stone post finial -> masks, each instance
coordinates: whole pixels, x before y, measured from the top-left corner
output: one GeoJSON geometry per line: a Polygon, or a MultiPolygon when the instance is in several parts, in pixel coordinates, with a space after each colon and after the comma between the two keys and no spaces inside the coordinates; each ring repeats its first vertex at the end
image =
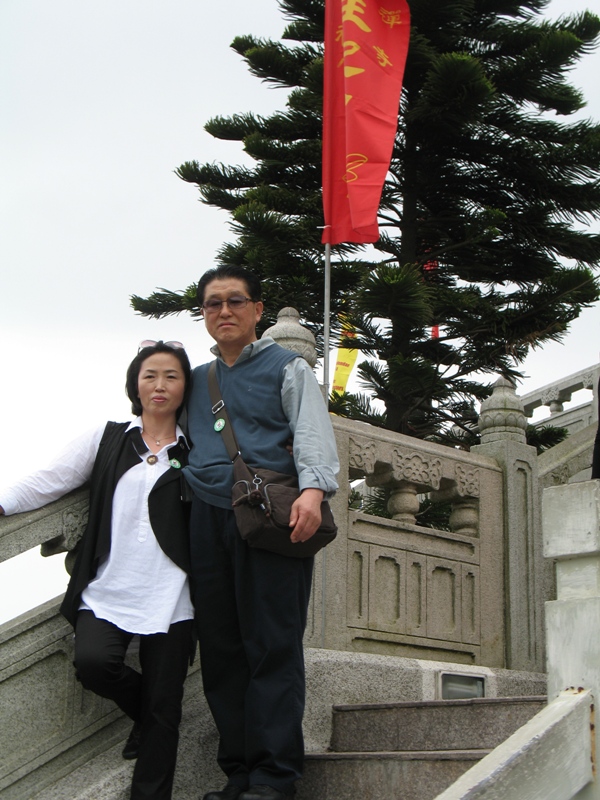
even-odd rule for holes
{"type": "Polygon", "coordinates": [[[297,310],[291,307],[286,307],[279,311],[276,324],[266,330],[263,335],[272,337],[278,344],[286,349],[299,353],[313,368],[317,361],[317,356],[315,344],[315,338],[311,331],[300,324],[300,316],[297,310]]]}
{"type": "Polygon", "coordinates": [[[526,434],[527,420],[521,399],[516,395],[514,383],[501,376],[495,383],[492,395],[482,403],[478,423],[482,444],[503,440],[508,440],[526,443],[526,434]]]}

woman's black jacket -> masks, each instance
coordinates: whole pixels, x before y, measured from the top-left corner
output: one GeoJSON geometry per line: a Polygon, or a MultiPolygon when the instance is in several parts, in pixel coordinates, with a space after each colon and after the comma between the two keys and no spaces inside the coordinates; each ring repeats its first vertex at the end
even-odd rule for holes
{"type": "MultiPolygon", "coordinates": [[[[63,615],[74,626],[83,591],[95,576],[100,563],[109,554],[111,543],[111,523],[113,495],[118,481],[126,471],[142,461],[142,456],[148,449],[142,438],[140,429],[136,427],[128,431],[129,423],[108,422],[94,464],[90,484],[89,517],[87,526],[77,549],[77,555],[72,574],[60,610],[63,615]]],[[[171,466],[158,480],[150,492],[148,500],[149,516],[153,531],[161,548],[169,558],[189,575],[191,570],[189,546],[189,503],[182,501],[186,493],[185,481],[180,468],[171,466]]],[[[182,436],[168,451],[169,458],[184,467],[187,463],[188,449],[182,436]]]]}

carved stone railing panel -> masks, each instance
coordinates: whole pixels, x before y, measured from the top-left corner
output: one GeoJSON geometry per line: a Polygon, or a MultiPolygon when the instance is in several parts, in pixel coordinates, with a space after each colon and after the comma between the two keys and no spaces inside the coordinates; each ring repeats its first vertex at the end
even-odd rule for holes
{"type": "Polygon", "coordinates": [[[408,642],[410,636],[419,637],[419,647],[429,640],[432,647],[440,647],[440,641],[453,643],[466,641],[474,646],[480,644],[479,601],[479,568],[459,561],[421,554],[397,548],[382,546],[361,541],[353,541],[349,553],[349,574],[352,590],[348,594],[348,624],[353,627],[366,629],[372,632],[396,634],[408,642]]]}
{"type": "Polygon", "coordinates": [[[351,479],[364,478],[368,487],[388,487],[391,491],[387,509],[393,519],[411,525],[417,524],[420,505],[419,495],[428,493],[432,502],[456,502],[457,508],[451,519],[452,529],[474,535],[478,533],[478,503],[472,500],[479,497],[479,467],[458,462],[452,457],[457,451],[440,448],[446,457],[442,459],[438,454],[421,453],[424,443],[407,437],[402,437],[407,443],[402,446],[390,446],[389,440],[377,441],[356,435],[348,436],[348,455],[349,475],[351,479]]]}
{"type": "Polygon", "coordinates": [[[368,486],[389,488],[388,510],[393,519],[376,517],[348,507],[348,495],[342,476],[341,487],[332,504],[341,530],[335,543],[326,552],[326,576],[322,585],[315,584],[315,603],[325,602],[323,643],[328,647],[468,663],[504,665],[502,473],[496,463],[486,457],[417,440],[350,421],[333,418],[341,464],[351,479],[363,478],[368,486]],[[451,503],[450,531],[419,526],[419,505],[424,493],[434,503],[451,503]],[[332,610],[336,604],[337,624],[332,610]]]}

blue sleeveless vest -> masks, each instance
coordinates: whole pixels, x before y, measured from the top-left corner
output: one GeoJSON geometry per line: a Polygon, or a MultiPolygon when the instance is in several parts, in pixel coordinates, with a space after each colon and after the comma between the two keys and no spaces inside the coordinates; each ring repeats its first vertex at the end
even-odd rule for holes
{"type": "MultiPolygon", "coordinates": [[[[229,368],[221,359],[217,360],[216,374],[224,401],[227,407],[243,458],[250,466],[263,467],[295,475],[294,461],[284,446],[292,434],[281,404],[281,390],[284,366],[299,355],[274,344],[229,368]]],[[[212,414],[207,381],[208,363],[194,369],[191,394],[188,403],[188,422],[192,448],[184,473],[195,494],[206,502],[222,508],[231,508],[231,491],[233,480],[232,466],[220,433],[214,430],[214,424],[219,415],[212,414]]]]}

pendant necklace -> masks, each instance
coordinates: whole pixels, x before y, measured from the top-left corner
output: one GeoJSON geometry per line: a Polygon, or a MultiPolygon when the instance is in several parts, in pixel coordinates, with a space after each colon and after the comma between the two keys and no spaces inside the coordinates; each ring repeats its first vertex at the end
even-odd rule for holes
{"type": "Polygon", "coordinates": [[[157,446],[160,445],[161,441],[165,441],[171,439],[175,439],[176,435],[166,436],[161,439],[157,439],[142,428],[142,437],[145,432],[154,442],[155,442],[157,446]]]}
{"type": "MultiPolygon", "coordinates": [[[[145,433],[155,442],[157,446],[160,446],[161,441],[167,441],[171,439],[176,439],[176,435],[165,436],[160,439],[158,439],[150,434],[142,428],[142,438],[145,433]]],[[[154,453],[146,459],[148,464],[152,465],[158,463],[158,458],[154,453]]]]}

